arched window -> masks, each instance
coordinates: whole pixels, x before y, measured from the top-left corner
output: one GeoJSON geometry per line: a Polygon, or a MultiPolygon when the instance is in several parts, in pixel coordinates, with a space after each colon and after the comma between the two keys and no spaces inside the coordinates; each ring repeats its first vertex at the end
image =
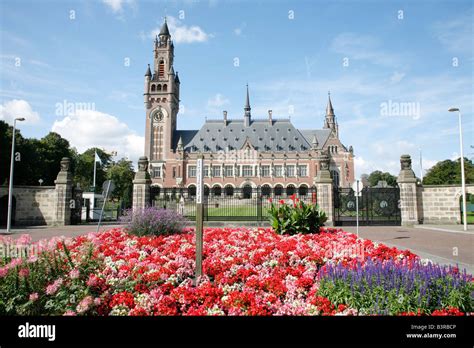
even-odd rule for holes
{"type": "Polygon", "coordinates": [[[151,87],[151,91],[154,92],[156,88],[155,84],[152,84],[151,87]]]}
{"type": "Polygon", "coordinates": [[[224,191],[226,196],[233,196],[234,194],[234,188],[230,185],[226,185],[224,191]]]}
{"type": "Polygon", "coordinates": [[[209,196],[210,190],[209,186],[204,186],[204,196],[209,196]]]}
{"type": "Polygon", "coordinates": [[[196,194],[196,186],[194,185],[190,185],[188,188],[188,196],[195,196],[196,194]]]}
{"type": "Polygon", "coordinates": [[[222,191],[221,187],[216,185],[212,188],[212,192],[213,196],[221,196],[222,191]]]}
{"type": "Polygon", "coordinates": [[[335,187],[339,187],[340,186],[340,182],[339,173],[337,170],[331,170],[331,175],[333,180],[333,184],[335,187]]]}
{"type": "Polygon", "coordinates": [[[291,195],[295,194],[295,186],[290,184],[290,185],[287,186],[286,190],[286,194],[287,196],[291,196],[291,195]]]}
{"type": "Polygon", "coordinates": [[[308,192],[308,187],[304,185],[302,185],[298,188],[298,192],[299,196],[306,196],[308,192]]]}
{"type": "Polygon", "coordinates": [[[270,186],[266,184],[267,185],[263,185],[261,189],[262,196],[270,196],[271,192],[271,188],[270,186]]]}
{"type": "Polygon", "coordinates": [[[164,84],[163,87],[163,91],[166,92],[167,90],[167,84],[164,84]]]}
{"type": "Polygon", "coordinates": [[[280,185],[276,185],[274,188],[274,195],[277,196],[281,196],[283,191],[283,187],[280,185]]]}
{"type": "Polygon", "coordinates": [[[165,65],[163,60],[160,60],[159,65],[159,77],[162,78],[164,77],[165,69],[165,65]]]}
{"type": "Polygon", "coordinates": [[[244,186],[242,191],[243,195],[244,200],[245,199],[248,199],[252,197],[252,187],[248,184],[244,186]]]}
{"type": "Polygon", "coordinates": [[[161,84],[158,84],[157,87],[157,91],[161,91],[162,89],[162,88],[161,84]]]}
{"type": "Polygon", "coordinates": [[[162,102],[165,103],[167,102],[167,99],[166,98],[162,98],[162,102]]]}

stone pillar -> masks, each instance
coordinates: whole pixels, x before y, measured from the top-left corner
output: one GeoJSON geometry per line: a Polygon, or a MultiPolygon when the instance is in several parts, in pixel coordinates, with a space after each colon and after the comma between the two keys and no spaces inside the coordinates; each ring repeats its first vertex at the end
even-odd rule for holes
{"type": "Polygon", "coordinates": [[[418,214],[417,191],[417,180],[411,165],[411,157],[408,155],[402,155],[400,159],[401,166],[401,170],[397,179],[400,190],[401,224],[404,226],[417,224],[419,223],[418,214]]]}
{"type": "Polygon", "coordinates": [[[56,212],[54,224],[59,225],[71,225],[71,205],[73,200],[72,193],[72,174],[70,170],[70,159],[66,157],[63,157],[60,163],[61,168],[55,181],[56,201],[56,212]]]}
{"type": "Polygon", "coordinates": [[[133,202],[132,207],[133,211],[143,209],[150,204],[150,192],[151,180],[150,176],[148,172],[148,164],[149,162],[147,156],[141,156],[138,161],[138,170],[133,181],[133,202]]]}
{"type": "Polygon", "coordinates": [[[320,156],[321,169],[317,173],[317,175],[314,179],[314,183],[317,189],[317,203],[321,209],[325,212],[328,219],[326,223],[327,226],[334,226],[334,212],[333,189],[333,181],[329,169],[329,164],[330,158],[325,154],[320,156]]]}

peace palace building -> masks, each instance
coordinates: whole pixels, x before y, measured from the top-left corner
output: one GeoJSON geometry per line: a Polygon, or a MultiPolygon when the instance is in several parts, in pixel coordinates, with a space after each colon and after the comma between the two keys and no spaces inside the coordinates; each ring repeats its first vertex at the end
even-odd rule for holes
{"type": "Polygon", "coordinates": [[[174,46],[165,20],[154,43],[154,63],[152,72],[149,65],[145,75],[144,98],[146,113],[145,155],[150,159],[148,169],[152,180],[152,186],[167,188],[177,187],[188,188],[188,192],[195,192],[196,176],[196,160],[199,155],[204,155],[204,179],[205,191],[216,195],[233,194],[235,188],[261,187],[263,191],[272,188],[277,194],[294,193],[305,194],[314,184],[314,179],[321,167],[321,158],[330,157],[329,167],[334,184],[343,187],[349,187],[354,179],[354,161],[353,148],[344,146],[339,138],[338,125],[331,100],[329,95],[323,129],[296,129],[289,118],[275,118],[269,109],[267,118],[257,119],[252,118],[248,86],[243,116],[236,119],[230,118],[225,110],[220,120],[206,120],[200,130],[178,130],[176,126],[179,107],[180,80],[173,68],[174,46]]]}

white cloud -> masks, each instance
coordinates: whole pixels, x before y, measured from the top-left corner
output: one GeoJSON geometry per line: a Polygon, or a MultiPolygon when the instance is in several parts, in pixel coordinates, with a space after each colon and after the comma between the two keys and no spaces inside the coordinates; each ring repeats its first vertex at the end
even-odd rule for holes
{"type": "Polygon", "coordinates": [[[436,38],[450,51],[459,53],[463,52],[472,54],[474,43],[472,33],[473,12],[472,9],[452,19],[444,19],[441,21],[434,24],[432,29],[436,38]]]}
{"type": "Polygon", "coordinates": [[[117,151],[119,157],[126,157],[136,163],[139,157],[143,155],[144,151],[144,137],[138,135],[116,117],[108,114],[93,110],[76,110],[75,114],[64,117],[62,120],[55,121],[52,127],[52,131],[56,132],[66,139],[68,139],[72,146],[76,147],[80,153],[92,147],[98,147],[110,152],[117,151]]]}
{"type": "Polygon", "coordinates": [[[27,101],[14,99],[15,100],[8,101],[4,104],[0,106],[0,120],[3,120],[9,124],[13,124],[14,118],[23,117],[27,120],[23,122],[28,125],[37,124],[40,120],[40,116],[37,112],[33,111],[31,106],[27,101]]]}
{"type": "Polygon", "coordinates": [[[103,0],[101,1],[111,9],[113,13],[122,13],[124,9],[124,6],[122,5],[126,4],[133,5],[134,1],[135,0],[103,0]]]}
{"type": "MultiPolygon", "coordinates": [[[[176,43],[183,43],[204,42],[208,41],[213,35],[205,32],[201,27],[193,25],[194,26],[187,26],[177,19],[172,16],[167,17],[168,26],[172,39],[176,43]]],[[[160,26],[152,30],[149,36],[152,38],[159,34],[161,25],[160,26]]]]}
{"type": "Polygon", "coordinates": [[[246,27],[246,23],[244,23],[246,22],[242,23],[239,27],[234,29],[233,31],[236,36],[238,36],[242,35],[243,31],[245,28],[246,27]]]}
{"type": "Polygon", "coordinates": [[[401,81],[405,76],[406,74],[395,71],[390,78],[390,82],[393,83],[397,83],[401,81]]]}
{"type": "Polygon", "coordinates": [[[335,37],[331,44],[331,49],[335,52],[342,54],[350,59],[361,60],[366,60],[378,65],[387,66],[398,66],[400,59],[399,55],[391,52],[386,52],[380,48],[380,41],[375,37],[368,35],[362,35],[354,33],[347,32],[339,34],[335,37]]]}
{"type": "Polygon", "coordinates": [[[208,100],[208,107],[211,108],[218,108],[223,106],[229,104],[230,100],[226,98],[221,94],[219,93],[217,94],[208,100]]]}

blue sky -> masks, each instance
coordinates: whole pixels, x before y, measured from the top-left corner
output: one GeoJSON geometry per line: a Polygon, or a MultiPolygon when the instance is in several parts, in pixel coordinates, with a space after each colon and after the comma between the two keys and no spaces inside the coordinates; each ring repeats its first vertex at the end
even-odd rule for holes
{"type": "Polygon", "coordinates": [[[411,154],[418,175],[418,152],[422,148],[425,170],[439,160],[458,157],[459,143],[456,115],[447,112],[448,107],[457,106],[463,111],[464,150],[467,157],[474,157],[473,140],[473,1],[232,1],[217,0],[159,1],[108,0],[104,1],[61,1],[3,0],[0,4],[0,119],[11,121],[13,115],[24,114],[28,120],[19,127],[25,136],[41,137],[51,130],[57,131],[81,151],[95,145],[135,160],[143,153],[145,114],[143,106],[143,77],[148,63],[152,63],[152,37],[166,15],[175,44],[175,68],[181,79],[181,109],[178,119],[178,129],[198,129],[206,118],[222,118],[222,110],[227,110],[231,118],[242,118],[246,83],[249,83],[253,118],[264,118],[272,108],[274,117],[291,118],[297,128],[322,128],[328,89],[331,93],[343,143],[355,147],[357,175],[377,169],[398,173],[400,154],[411,154]],[[64,103],[84,103],[90,110],[61,110],[64,103]],[[409,105],[412,109],[398,114],[395,107],[409,105]]]}

